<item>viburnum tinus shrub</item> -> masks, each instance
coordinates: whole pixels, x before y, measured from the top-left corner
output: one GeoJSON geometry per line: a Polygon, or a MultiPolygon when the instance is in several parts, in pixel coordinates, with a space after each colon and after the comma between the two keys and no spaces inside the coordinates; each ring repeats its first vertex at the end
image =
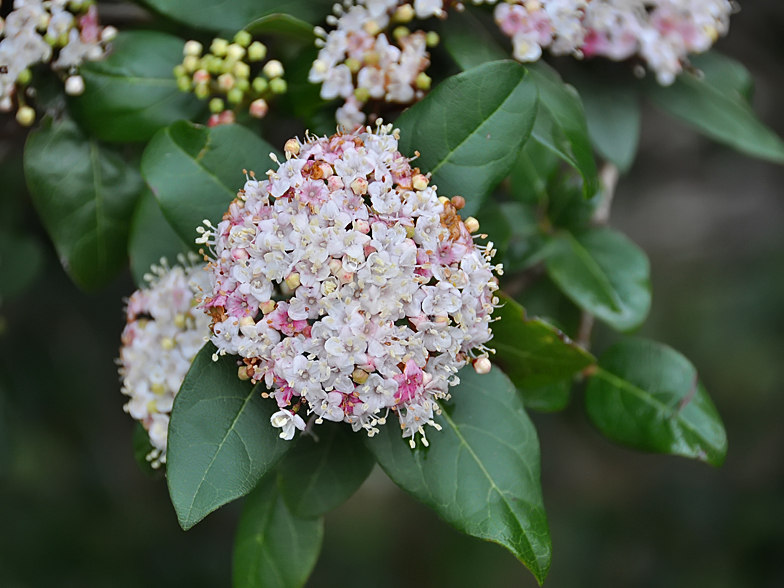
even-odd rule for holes
{"type": "Polygon", "coordinates": [[[647,255],[609,223],[616,184],[635,162],[643,97],[725,146],[774,162],[784,162],[784,144],[756,118],[749,104],[753,82],[743,66],[711,48],[728,30],[734,5],[724,0],[541,0],[498,2],[358,0],[333,6],[331,2],[148,0],[138,22],[111,22],[90,2],[18,0],[6,7],[0,65],[13,73],[0,80],[3,101],[28,125],[39,108],[44,116],[25,144],[25,171],[31,195],[68,274],[83,290],[101,289],[129,264],[139,290],[129,295],[119,360],[126,410],[138,423],[133,445],[141,463],[164,473],[179,522],[187,530],[221,505],[248,494],[235,545],[234,586],[303,586],[315,564],[323,535],[321,517],[353,495],[377,463],[394,482],[459,530],[505,546],[543,582],[550,566],[551,546],[539,477],[539,446],[528,410],[560,411],[575,397],[598,430],[617,444],[722,464],[728,447],[722,421],[689,360],[666,345],[629,336],[644,323],[652,301],[647,255]],[[591,349],[596,322],[620,334],[608,349],[591,349]],[[54,80],[37,62],[51,62],[66,87],[54,80]],[[173,19],[184,37],[171,35],[173,19]]]}

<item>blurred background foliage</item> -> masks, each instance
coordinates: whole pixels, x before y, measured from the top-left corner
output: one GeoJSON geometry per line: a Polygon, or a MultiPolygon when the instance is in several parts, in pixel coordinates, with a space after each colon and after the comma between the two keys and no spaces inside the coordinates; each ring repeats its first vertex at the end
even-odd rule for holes
{"type": "MultiPolygon", "coordinates": [[[[739,155],[698,136],[651,107],[645,107],[639,156],[630,173],[620,180],[612,215],[613,226],[631,236],[650,256],[654,296],[651,315],[640,334],[674,346],[694,361],[725,422],[731,446],[724,466],[717,470],[695,461],[637,453],[611,445],[587,423],[579,388],[564,413],[532,414],[541,439],[544,493],[555,550],[547,587],[771,587],[784,585],[784,224],[784,169],[739,155]]],[[[0,587],[226,587],[230,582],[232,541],[241,505],[226,507],[186,534],[180,530],[163,480],[144,476],[132,457],[133,421],[124,414],[115,363],[123,321],[122,299],[135,289],[128,272],[98,295],[79,292],[64,273],[25,193],[21,157],[24,134],[8,117],[0,119],[0,257],[27,260],[31,276],[4,260],[0,291],[0,587]],[[20,233],[34,236],[22,243],[8,240],[20,233]]],[[[351,500],[327,516],[325,547],[308,587],[495,587],[536,585],[529,572],[502,548],[460,535],[395,487],[378,469],[351,500]]],[[[746,64],[756,80],[755,109],[779,135],[784,135],[784,114],[780,106],[784,83],[784,5],[775,0],[747,0],[718,49],[746,64]]],[[[616,339],[607,327],[597,324],[597,352],[616,339]]]]}

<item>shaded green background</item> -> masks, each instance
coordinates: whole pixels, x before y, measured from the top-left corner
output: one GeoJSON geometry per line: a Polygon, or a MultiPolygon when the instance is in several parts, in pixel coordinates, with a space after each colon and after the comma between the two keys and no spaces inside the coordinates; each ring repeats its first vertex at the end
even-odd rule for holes
{"type": "MultiPolygon", "coordinates": [[[[585,420],[579,390],[565,413],[533,416],[540,432],[545,500],[552,528],[554,559],[546,587],[772,587],[784,584],[784,169],[745,158],[704,140],[649,108],[645,113],[640,156],[630,175],[621,181],[613,211],[613,225],[629,234],[650,255],[653,271],[653,310],[642,334],[672,345],[692,359],[725,420],[731,448],[722,470],[677,458],[638,454],[607,443],[585,420]]],[[[82,295],[67,280],[24,194],[19,153],[24,133],[6,116],[0,119],[0,226],[34,231],[46,255],[45,269],[29,291],[0,305],[0,543],[0,586],[7,588],[48,587],[214,587],[230,585],[231,547],[240,505],[224,508],[187,533],[180,531],[163,482],[145,477],[133,461],[130,442],[133,422],[123,412],[115,361],[123,319],[121,299],[134,289],[127,274],[100,295],[82,295]]],[[[324,551],[309,587],[492,587],[535,586],[532,576],[501,548],[459,535],[395,487],[377,470],[351,501],[328,516],[324,551]]],[[[747,1],[732,21],[731,34],[718,47],[747,65],[757,81],[755,105],[763,120],[784,136],[781,96],[784,88],[784,9],[779,1],[747,1]]],[[[596,349],[602,350],[613,337],[599,326],[596,349]]]]}

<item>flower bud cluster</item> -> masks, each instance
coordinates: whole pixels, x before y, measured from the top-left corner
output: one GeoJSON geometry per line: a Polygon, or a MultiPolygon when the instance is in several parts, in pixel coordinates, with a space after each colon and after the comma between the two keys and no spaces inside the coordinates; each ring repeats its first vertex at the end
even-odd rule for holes
{"type": "Polygon", "coordinates": [[[106,44],[116,36],[117,32],[113,27],[100,28],[97,11],[93,0],[15,0],[13,9],[4,21],[0,17],[0,64],[3,68],[0,78],[0,112],[11,112],[16,102],[18,122],[27,127],[35,121],[35,110],[26,103],[25,97],[34,95],[34,91],[30,86],[32,75],[30,68],[39,63],[49,63],[52,68],[65,74],[65,89],[68,94],[77,95],[84,91],[84,81],[78,74],[78,67],[83,61],[100,59],[104,54],[106,44]]]}
{"type": "Polygon", "coordinates": [[[309,82],[322,84],[320,94],[326,100],[341,98],[346,101],[336,112],[337,122],[350,131],[366,123],[366,114],[362,111],[370,101],[404,104],[410,104],[422,98],[430,88],[431,80],[424,72],[430,63],[427,49],[439,43],[437,34],[420,31],[412,32],[403,25],[416,18],[425,18],[443,13],[443,1],[417,0],[413,5],[392,0],[357,0],[335,5],[335,14],[328,17],[327,22],[336,28],[328,33],[317,27],[317,44],[321,49],[309,72],[309,82]],[[390,38],[387,31],[395,23],[399,25],[393,30],[390,38]]]}
{"type": "Polygon", "coordinates": [[[290,439],[311,413],[316,425],[326,420],[347,422],[373,436],[392,411],[397,415],[404,436],[414,445],[417,432],[426,444],[424,424],[436,426],[432,416],[440,410],[436,400],[448,397],[448,387],[457,383],[456,372],[469,361],[482,373],[489,369],[485,344],[491,339],[490,318],[498,299],[494,296],[501,267],[491,265],[494,245],[476,246],[470,230],[479,228],[474,218],[463,221],[457,211],[466,203],[462,197],[439,197],[435,186],[398,151],[398,131],[379,123],[376,130],[358,128],[354,133],[287,141],[285,149],[287,159],[260,182],[252,175],[217,227],[199,228],[204,235],[196,241],[210,245],[212,287],[202,306],[213,317],[211,339],[221,353],[240,355],[239,378],[263,381],[280,410],[272,416],[272,425],[282,429],[281,438],[290,439]]]}
{"type": "Polygon", "coordinates": [[[250,115],[256,118],[263,118],[269,110],[268,101],[271,96],[285,93],[287,88],[282,64],[276,60],[270,60],[259,67],[267,55],[267,47],[259,41],[253,41],[251,34],[243,30],[237,33],[231,43],[226,39],[215,37],[207,53],[203,54],[204,48],[199,42],[192,40],[186,43],[183,50],[184,58],[182,63],[173,69],[180,89],[185,92],[192,92],[200,99],[210,99],[209,106],[212,114],[208,124],[212,126],[235,122],[237,110],[247,108],[250,115]]]}
{"type": "Polygon", "coordinates": [[[127,303],[127,324],[123,332],[119,363],[122,380],[122,392],[131,398],[123,408],[148,431],[153,450],[147,457],[155,468],[166,462],[166,451],[169,417],[174,399],[196,354],[203,345],[209,332],[209,318],[198,309],[196,295],[208,287],[208,278],[203,265],[193,265],[193,259],[180,258],[182,265],[169,268],[164,260],[145,277],[149,285],[133,293],[127,303]]]}
{"type": "Polygon", "coordinates": [[[512,38],[514,58],[524,62],[537,61],[546,47],[556,55],[571,53],[579,57],[601,56],[620,61],[638,54],[655,73],[659,84],[670,85],[681,72],[689,54],[707,51],[719,37],[727,33],[733,7],[729,0],[508,0],[495,7],[495,19],[504,33],[512,38]]]}

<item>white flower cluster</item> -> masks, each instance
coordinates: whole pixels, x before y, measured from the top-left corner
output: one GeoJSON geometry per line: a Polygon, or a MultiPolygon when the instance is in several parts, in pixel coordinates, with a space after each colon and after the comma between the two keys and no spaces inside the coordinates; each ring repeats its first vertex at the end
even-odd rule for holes
{"type": "Polygon", "coordinates": [[[399,0],[358,0],[335,5],[335,14],[328,17],[327,22],[337,28],[328,33],[320,28],[316,29],[320,51],[309,72],[309,82],[322,84],[320,94],[323,99],[345,98],[345,103],[337,110],[336,117],[339,124],[350,130],[356,129],[366,122],[366,115],[362,110],[371,99],[390,103],[409,104],[421,99],[430,86],[431,79],[423,72],[430,64],[427,47],[437,42],[437,35],[432,33],[428,36],[423,31],[411,32],[401,26],[390,41],[385,31],[393,20],[400,23],[409,22],[415,17],[424,18],[442,13],[442,0],[417,0],[413,7],[409,4],[400,5],[399,0]]]}
{"type": "Polygon", "coordinates": [[[32,124],[35,116],[33,109],[25,105],[23,95],[18,86],[24,87],[31,81],[29,68],[39,63],[51,63],[53,69],[65,72],[68,76],[65,86],[67,93],[74,95],[83,93],[85,83],[75,70],[84,60],[96,60],[103,56],[105,46],[118,32],[112,27],[101,28],[98,24],[97,9],[93,3],[64,0],[14,0],[14,9],[4,21],[0,18],[0,36],[4,37],[0,43],[0,65],[5,73],[0,73],[0,111],[10,111],[13,107],[13,98],[16,94],[19,107],[17,117],[20,123],[27,125],[32,124]]]}
{"type": "Polygon", "coordinates": [[[396,412],[405,438],[420,434],[426,444],[423,424],[435,425],[436,399],[448,397],[448,385],[457,383],[456,372],[470,360],[481,374],[491,369],[484,344],[492,337],[490,326],[500,266],[491,266],[492,243],[477,247],[470,232],[479,229],[475,218],[462,220],[456,211],[466,203],[462,197],[438,198],[435,186],[397,150],[399,132],[379,124],[375,133],[368,128],[329,137],[309,137],[304,144],[293,138],[286,143],[287,160],[262,181],[249,179],[217,227],[210,227],[198,241],[211,245],[212,295],[205,297],[203,308],[213,316],[212,340],[220,352],[241,356],[240,378],[263,381],[281,409],[272,418],[272,424],[283,429],[281,437],[288,439],[306,426],[302,416],[313,413],[316,420],[344,421],[373,435],[391,412],[396,412]]]}
{"type": "Polygon", "coordinates": [[[168,267],[163,259],[160,266],[152,266],[153,275],[144,276],[150,286],[135,291],[127,302],[127,324],[123,332],[119,363],[122,380],[122,392],[131,398],[123,408],[148,431],[153,450],[146,458],[157,468],[166,461],[166,451],[169,417],[174,399],[194,358],[209,334],[209,318],[198,309],[196,296],[208,287],[209,280],[203,265],[193,265],[182,258],[182,266],[168,267]]]}
{"type": "Polygon", "coordinates": [[[727,33],[733,8],[729,0],[509,0],[498,4],[495,10],[495,19],[504,33],[512,38],[514,58],[525,62],[536,61],[541,56],[543,47],[558,55],[571,53],[580,56],[603,56],[615,60],[623,60],[638,54],[655,73],[660,84],[671,85],[683,68],[683,64],[690,53],[700,53],[708,50],[719,37],[727,33]]]}

